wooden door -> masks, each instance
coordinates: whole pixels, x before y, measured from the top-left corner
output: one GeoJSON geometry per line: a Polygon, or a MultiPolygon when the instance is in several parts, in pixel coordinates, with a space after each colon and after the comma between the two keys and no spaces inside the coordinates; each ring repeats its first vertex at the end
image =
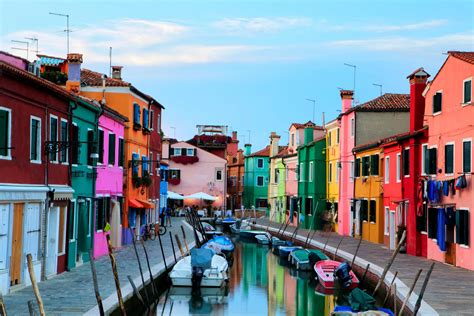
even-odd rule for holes
{"type": "Polygon", "coordinates": [[[456,245],[454,242],[454,225],[446,225],[446,245],[445,262],[454,266],[456,265],[456,245]]]}
{"type": "Polygon", "coordinates": [[[12,240],[12,250],[10,264],[10,286],[16,285],[21,283],[21,276],[23,245],[23,223],[24,203],[19,203],[14,205],[13,223],[12,240]]]}

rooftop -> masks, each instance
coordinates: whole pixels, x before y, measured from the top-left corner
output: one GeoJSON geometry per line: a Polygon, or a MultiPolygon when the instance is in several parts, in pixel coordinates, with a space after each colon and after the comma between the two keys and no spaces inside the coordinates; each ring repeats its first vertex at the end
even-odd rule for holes
{"type": "Polygon", "coordinates": [[[464,61],[471,64],[474,64],[474,52],[453,51],[448,51],[448,54],[454,57],[464,61]]]}
{"type": "Polygon", "coordinates": [[[408,112],[410,108],[410,94],[404,94],[386,93],[374,99],[364,103],[351,108],[345,114],[355,111],[362,112],[408,112]]]}

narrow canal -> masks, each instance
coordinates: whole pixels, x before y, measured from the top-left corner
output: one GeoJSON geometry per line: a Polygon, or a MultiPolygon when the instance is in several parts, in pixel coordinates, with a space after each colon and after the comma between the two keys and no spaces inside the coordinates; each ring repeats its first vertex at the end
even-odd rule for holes
{"type": "Polygon", "coordinates": [[[201,297],[192,297],[190,288],[171,288],[161,296],[156,311],[156,315],[330,315],[335,303],[335,296],[322,294],[315,291],[315,285],[311,282],[313,278],[310,273],[297,271],[286,266],[286,262],[280,260],[278,256],[274,255],[269,247],[253,243],[242,241],[237,238],[235,242],[234,264],[229,268],[230,280],[226,288],[218,289],[202,289],[201,297]]]}

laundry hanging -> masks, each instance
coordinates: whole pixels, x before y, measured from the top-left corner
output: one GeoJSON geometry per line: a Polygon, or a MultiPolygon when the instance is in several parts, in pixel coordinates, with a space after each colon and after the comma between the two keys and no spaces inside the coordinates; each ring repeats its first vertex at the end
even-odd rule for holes
{"type": "Polygon", "coordinates": [[[441,251],[446,251],[446,238],[445,240],[446,231],[445,227],[446,223],[446,218],[445,209],[443,208],[439,208],[438,210],[438,214],[437,235],[437,243],[441,251]]]}

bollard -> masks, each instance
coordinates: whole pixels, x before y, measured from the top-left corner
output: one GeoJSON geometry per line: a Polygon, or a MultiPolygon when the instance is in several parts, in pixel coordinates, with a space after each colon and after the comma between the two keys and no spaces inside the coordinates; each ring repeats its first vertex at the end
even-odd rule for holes
{"type": "Polygon", "coordinates": [[[157,298],[157,295],[158,291],[157,291],[153,276],[150,265],[147,250],[144,242],[142,238],[141,240],[141,244],[143,248],[145,255],[146,260],[149,273],[150,280],[152,287],[152,292],[155,299],[157,298]]]}
{"type": "Polygon", "coordinates": [[[173,254],[175,261],[175,265],[177,262],[177,260],[175,251],[174,242],[172,236],[172,234],[173,233],[169,232],[170,239],[172,248],[173,254]]]}
{"type": "MultiPolygon", "coordinates": [[[[140,274],[142,282],[143,289],[145,293],[146,303],[150,305],[150,301],[148,296],[148,292],[146,286],[145,280],[144,279],[143,272],[142,268],[141,263],[138,252],[136,247],[136,243],[135,238],[132,238],[132,242],[134,250],[138,264],[140,274]]],[[[129,229],[133,237],[133,232],[131,228],[129,228],[129,229]]]]}
{"type": "Polygon", "coordinates": [[[120,311],[120,315],[124,316],[126,315],[126,311],[124,305],[123,299],[121,291],[120,283],[117,270],[116,262],[115,258],[113,254],[112,245],[110,239],[110,235],[106,235],[107,240],[109,257],[111,262],[112,270],[113,272],[116,289],[119,305],[120,311]]]}
{"type": "Polygon", "coordinates": [[[160,247],[162,254],[163,260],[165,267],[166,272],[168,269],[165,256],[162,244],[161,236],[159,233],[158,235],[160,247]]]}
{"type": "Polygon", "coordinates": [[[31,254],[27,254],[27,260],[28,270],[30,275],[30,279],[32,284],[33,289],[37,302],[39,310],[41,316],[46,316],[45,312],[42,299],[39,290],[36,280],[34,271],[33,267],[32,258],[31,254]]]}
{"type": "Polygon", "coordinates": [[[102,298],[101,298],[99,290],[97,277],[93,255],[93,252],[91,248],[89,251],[90,262],[91,272],[92,272],[93,284],[95,294],[98,305],[99,313],[101,316],[105,315],[104,311],[103,306],[102,298]]]}

